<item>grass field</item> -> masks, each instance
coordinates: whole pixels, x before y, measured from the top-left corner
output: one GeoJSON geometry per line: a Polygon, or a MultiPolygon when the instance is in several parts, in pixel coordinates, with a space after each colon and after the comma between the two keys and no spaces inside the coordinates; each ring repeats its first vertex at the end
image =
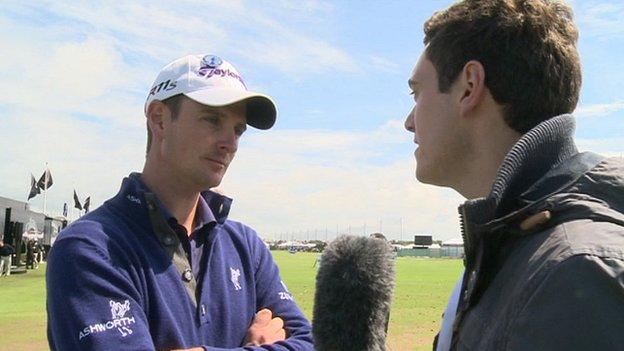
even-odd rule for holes
{"type": "MultiPolygon", "coordinates": [[[[454,283],[460,273],[462,265],[460,260],[422,259],[402,257],[397,259],[397,282],[389,326],[388,349],[392,351],[409,350],[430,350],[432,340],[438,329],[443,310],[454,283]]],[[[45,263],[37,270],[29,270],[27,274],[14,275],[0,278],[0,351],[9,350],[14,351],[47,350],[45,299],[45,263]]],[[[312,314],[316,269],[312,267],[317,255],[305,253],[289,254],[284,251],[274,251],[273,254],[281,270],[283,278],[304,312],[311,320],[312,314]]]]}
{"type": "MultiPolygon", "coordinates": [[[[431,350],[431,343],[439,328],[442,314],[452,289],[461,272],[462,264],[461,260],[425,259],[406,257],[401,257],[397,259],[397,268],[396,287],[389,325],[388,346],[389,351],[418,350],[431,350]]],[[[311,319],[312,315],[316,269],[312,268],[317,254],[300,253],[293,255],[283,251],[273,251],[274,256],[280,267],[283,278],[305,314],[311,319]]]]}

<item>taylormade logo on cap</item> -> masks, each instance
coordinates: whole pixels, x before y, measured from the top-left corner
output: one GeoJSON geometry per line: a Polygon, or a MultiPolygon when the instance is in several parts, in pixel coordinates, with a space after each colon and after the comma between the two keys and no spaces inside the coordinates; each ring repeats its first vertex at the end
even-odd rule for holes
{"type": "Polygon", "coordinates": [[[172,62],[163,68],[157,77],[150,90],[145,103],[144,110],[146,115],[151,102],[155,100],[164,100],[175,95],[182,94],[199,103],[211,106],[224,106],[244,100],[249,100],[247,104],[247,124],[260,129],[268,129],[274,124],[277,112],[275,104],[269,96],[254,92],[248,91],[243,78],[232,64],[215,55],[188,55],[172,62]]]}

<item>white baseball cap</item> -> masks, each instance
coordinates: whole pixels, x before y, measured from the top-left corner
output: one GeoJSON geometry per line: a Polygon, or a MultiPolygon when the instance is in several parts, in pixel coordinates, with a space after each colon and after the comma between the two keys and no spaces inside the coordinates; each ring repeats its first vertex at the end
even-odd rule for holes
{"type": "Polygon", "coordinates": [[[149,104],[155,100],[164,100],[175,95],[182,94],[201,104],[215,107],[226,106],[243,100],[247,100],[247,124],[259,129],[269,129],[274,125],[277,114],[276,103],[267,95],[247,90],[243,78],[234,67],[228,62],[215,55],[188,55],[171,62],[161,70],[152,86],[145,102],[144,109],[146,116],[149,104]]]}

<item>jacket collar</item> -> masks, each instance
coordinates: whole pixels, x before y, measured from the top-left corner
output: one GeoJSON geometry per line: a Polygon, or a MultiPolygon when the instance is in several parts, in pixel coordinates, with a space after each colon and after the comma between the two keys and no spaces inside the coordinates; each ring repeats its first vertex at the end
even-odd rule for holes
{"type": "Polygon", "coordinates": [[[479,293],[497,271],[496,265],[490,262],[502,259],[504,255],[497,258],[500,235],[518,232],[527,233],[513,225],[548,206],[549,199],[576,183],[585,174],[603,161],[604,157],[591,153],[578,153],[573,141],[574,121],[572,115],[561,115],[543,122],[524,135],[512,148],[502,163],[490,193],[486,198],[467,200],[459,209],[461,217],[462,234],[464,241],[466,274],[463,280],[461,302],[455,322],[455,329],[460,325],[465,311],[477,300],[479,293]],[[490,265],[484,265],[483,261],[489,261],[490,265]]]}
{"type": "Polygon", "coordinates": [[[506,225],[511,217],[518,215],[527,205],[520,196],[528,190],[550,171],[577,152],[573,139],[575,124],[572,115],[561,115],[549,119],[541,123],[522,136],[505,157],[500,167],[489,195],[484,198],[467,200],[464,204],[459,207],[460,219],[465,252],[465,265],[469,267],[481,260],[476,255],[480,253],[478,247],[483,245],[482,236],[506,225]]]}
{"type": "Polygon", "coordinates": [[[485,198],[469,200],[460,207],[460,211],[466,214],[470,221],[479,224],[483,224],[506,215],[525,206],[521,196],[551,170],[578,152],[573,140],[575,125],[574,118],[567,114],[551,118],[541,123],[522,136],[507,154],[500,167],[489,195],[485,198]]]}

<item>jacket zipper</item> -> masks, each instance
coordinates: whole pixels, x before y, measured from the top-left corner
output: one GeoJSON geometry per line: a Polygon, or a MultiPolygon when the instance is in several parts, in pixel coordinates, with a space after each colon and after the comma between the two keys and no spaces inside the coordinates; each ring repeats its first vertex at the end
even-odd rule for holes
{"type": "Polygon", "coordinates": [[[460,224],[462,238],[464,242],[464,262],[465,270],[460,295],[460,299],[458,303],[455,319],[453,323],[450,349],[452,350],[456,347],[457,335],[461,321],[463,318],[465,307],[462,306],[465,304],[464,298],[466,291],[466,274],[470,273],[468,258],[471,254],[470,243],[470,239],[468,238],[468,234],[465,205],[460,205],[458,209],[460,224]]]}
{"type": "Polygon", "coordinates": [[[461,233],[462,239],[464,243],[464,260],[465,268],[468,269],[469,267],[469,263],[468,259],[472,253],[472,246],[467,226],[467,216],[465,208],[465,205],[460,205],[459,210],[460,223],[461,233]]]}

